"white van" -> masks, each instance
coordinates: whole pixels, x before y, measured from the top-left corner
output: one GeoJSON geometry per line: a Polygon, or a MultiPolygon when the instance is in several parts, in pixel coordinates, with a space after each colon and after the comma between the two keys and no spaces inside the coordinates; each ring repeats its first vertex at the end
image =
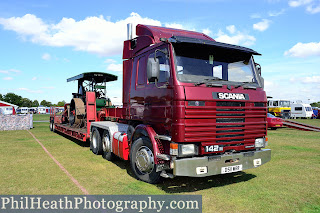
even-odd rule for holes
{"type": "Polygon", "coordinates": [[[39,114],[46,114],[46,107],[38,107],[37,112],[39,114]]]}
{"type": "Polygon", "coordinates": [[[3,107],[1,107],[2,111],[1,109],[2,112],[0,112],[4,115],[12,115],[13,113],[13,107],[7,106],[3,107]]]}
{"type": "Polygon", "coordinates": [[[27,114],[29,111],[28,107],[19,107],[17,111],[18,113],[23,114],[27,114]]]}
{"type": "Polygon", "coordinates": [[[313,113],[313,111],[311,105],[309,104],[295,103],[297,104],[291,104],[291,117],[294,118],[311,118],[313,113]]]}

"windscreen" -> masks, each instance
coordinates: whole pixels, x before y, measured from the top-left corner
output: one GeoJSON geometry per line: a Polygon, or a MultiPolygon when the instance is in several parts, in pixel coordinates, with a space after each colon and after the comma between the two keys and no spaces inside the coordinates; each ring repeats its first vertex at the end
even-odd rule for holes
{"type": "Polygon", "coordinates": [[[280,106],[285,107],[290,107],[290,101],[280,101],[280,106]]]}
{"type": "Polygon", "coordinates": [[[223,48],[212,47],[212,46],[207,45],[189,44],[183,43],[185,44],[174,44],[175,58],[177,77],[180,82],[190,82],[194,83],[206,81],[218,81],[223,84],[239,85],[245,83],[251,84],[258,87],[258,83],[256,79],[254,68],[254,63],[251,54],[244,53],[239,51],[223,48]]]}

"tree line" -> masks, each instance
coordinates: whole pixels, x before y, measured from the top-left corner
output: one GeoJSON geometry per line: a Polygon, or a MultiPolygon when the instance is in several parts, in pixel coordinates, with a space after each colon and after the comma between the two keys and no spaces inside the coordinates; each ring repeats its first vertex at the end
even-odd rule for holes
{"type": "Polygon", "coordinates": [[[16,105],[20,107],[37,107],[40,105],[48,107],[53,106],[64,106],[65,102],[66,101],[60,101],[56,104],[52,104],[51,102],[44,100],[41,101],[39,105],[39,103],[38,100],[33,100],[33,101],[27,98],[23,98],[23,97],[14,93],[8,93],[4,95],[0,94],[0,100],[9,103],[16,105]]]}
{"type": "Polygon", "coordinates": [[[316,102],[309,104],[313,107],[320,107],[320,100],[319,102],[316,102]]]}

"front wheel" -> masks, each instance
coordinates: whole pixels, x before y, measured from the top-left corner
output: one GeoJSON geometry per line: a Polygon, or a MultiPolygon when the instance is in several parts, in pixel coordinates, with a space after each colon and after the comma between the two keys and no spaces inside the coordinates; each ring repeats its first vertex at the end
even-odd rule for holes
{"type": "Polygon", "coordinates": [[[130,154],[130,164],[133,171],[137,178],[145,182],[153,184],[159,182],[161,177],[160,176],[160,172],[156,172],[156,166],[154,161],[154,157],[153,148],[150,139],[146,137],[142,137],[134,141],[132,147],[130,154]]]}

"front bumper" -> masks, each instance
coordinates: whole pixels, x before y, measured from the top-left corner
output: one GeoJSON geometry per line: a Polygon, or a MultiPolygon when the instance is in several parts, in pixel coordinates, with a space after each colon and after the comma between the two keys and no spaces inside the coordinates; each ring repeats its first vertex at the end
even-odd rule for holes
{"type": "Polygon", "coordinates": [[[242,165],[242,170],[253,168],[263,165],[271,160],[271,149],[263,149],[258,151],[252,151],[228,155],[199,157],[189,158],[177,159],[173,161],[174,165],[173,174],[177,176],[202,177],[215,175],[222,174],[221,170],[223,166],[224,167],[239,165],[242,165]],[[197,174],[197,167],[206,167],[207,173],[203,174],[197,174]],[[261,158],[261,160],[258,166],[253,161],[261,158]]]}

